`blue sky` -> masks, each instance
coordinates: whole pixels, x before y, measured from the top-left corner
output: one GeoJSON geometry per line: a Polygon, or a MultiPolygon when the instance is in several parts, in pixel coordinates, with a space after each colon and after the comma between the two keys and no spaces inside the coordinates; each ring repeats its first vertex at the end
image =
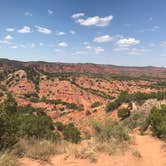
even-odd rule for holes
{"type": "Polygon", "coordinates": [[[149,65],[158,66],[166,66],[166,25],[165,21],[166,15],[166,0],[23,0],[0,0],[0,58],[6,58],[27,61],[37,60],[57,62],[86,63],[113,64],[127,66],[145,66],[149,65]]]}

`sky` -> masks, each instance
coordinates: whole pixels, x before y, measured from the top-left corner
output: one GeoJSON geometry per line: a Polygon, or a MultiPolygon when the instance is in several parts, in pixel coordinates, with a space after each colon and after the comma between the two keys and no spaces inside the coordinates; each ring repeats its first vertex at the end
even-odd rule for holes
{"type": "Polygon", "coordinates": [[[0,58],[5,58],[24,61],[41,61],[56,62],[79,63],[86,63],[109,64],[128,66],[157,66],[166,67],[166,9],[166,0],[0,0],[0,58]]]}

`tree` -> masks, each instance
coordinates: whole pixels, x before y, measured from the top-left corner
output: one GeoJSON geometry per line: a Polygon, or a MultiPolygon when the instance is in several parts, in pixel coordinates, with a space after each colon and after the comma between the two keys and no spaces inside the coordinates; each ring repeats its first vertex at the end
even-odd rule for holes
{"type": "Polygon", "coordinates": [[[10,114],[12,113],[12,114],[16,112],[17,110],[17,103],[11,92],[10,91],[7,95],[7,97],[5,101],[4,100],[3,110],[10,114]]]}

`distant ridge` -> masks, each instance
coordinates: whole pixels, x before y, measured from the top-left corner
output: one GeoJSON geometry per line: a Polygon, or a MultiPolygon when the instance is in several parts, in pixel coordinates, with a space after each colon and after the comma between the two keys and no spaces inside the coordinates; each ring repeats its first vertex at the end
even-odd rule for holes
{"type": "Polygon", "coordinates": [[[22,61],[12,60],[0,58],[0,68],[3,69],[16,69],[24,67],[34,68],[35,69],[50,73],[71,73],[75,72],[80,73],[86,73],[105,74],[119,75],[126,76],[138,77],[142,76],[166,78],[166,68],[162,67],[146,66],[142,67],[128,66],[120,66],[103,64],[83,63],[70,63],[54,62],[34,61],[24,62],[22,61]]]}

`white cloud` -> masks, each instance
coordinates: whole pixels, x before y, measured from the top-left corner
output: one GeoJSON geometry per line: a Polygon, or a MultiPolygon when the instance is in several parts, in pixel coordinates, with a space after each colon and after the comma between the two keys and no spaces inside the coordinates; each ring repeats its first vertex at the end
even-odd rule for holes
{"type": "Polygon", "coordinates": [[[39,26],[35,26],[37,31],[43,34],[51,34],[52,33],[52,29],[51,31],[50,29],[39,26]]]}
{"type": "Polygon", "coordinates": [[[160,28],[160,27],[156,25],[151,28],[147,29],[143,29],[136,31],[142,33],[147,32],[151,32],[152,31],[153,32],[159,30],[160,28]]]}
{"type": "Polygon", "coordinates": [[[73,30],[70,30],[69,33],[73,35],[77,33],[73,30]]]}
{"type": "Polygon", "coordinates": [[[26,26],[22,27],[24,28],[18,30],[19,33],[23,33],[23,34],[27,33],[31,33],[32,32],[30,27],[26,26]]]}
{"type": "Polygon", "coordinates": [[[85,16],[85,13],[76,13],[72,15],[73,20],[74,19],[77,19],[81,17],[85,16]]]}
{"type": "Polygon", "coordinates": [[[25,12],[24,15],[27,16],[31,16],[32,18],[32,13],[28,12],[25,12]]]}
{"type": "Polygon", "coordinates": [[[0,40],[0,44],[10,44],[12,43],[6,40],[0,40]]]}
{"type": "Polygon", "coordinates": [[[124,38],[119,40],[118,40],[116,44],[117,44],[118,47],[127,47],[139,44],[140,42],[141,41],[134,39],[136,38],[124,38]]]}
{"type": "Polygon", "coordinates": [[[62,52],[62,50],[58,49],[54,49],[53,51],[57,53],[62,52]]]}
{"type": "Polygon", "coordinates": [[[86,18],[88,19],[78,19],[77,22],[81,24],[79,25],[88,26],[96,26],[103,27],[108,26],[111,21],[112,21],[113,17],[111,14],[110,16],[102,17],[97,16],[91,17],[86,18]]]}
{"type": "Polygon", "coordinates": [[[31,46],[29,47],[33,48],[37,46],[36,45],[35,43],[31,43],[31,46]]]}
{"type": "Polygon", "coordinates": [[[88,42],[83,42],[84,45],[88,45],[90,43],[88,42]]]}
{"type": "Polygon", "coordinates": [[[100,47],[96,47],[95,49],[95,53],[98,54],[99,54],[105,51],[104,48],[100,47]]]}
{"type": "Polygon", "coordinates": [[[23,44],[21,44],[20,47],[23,48],[27,48],[27,46],[23,44]]]}
{"type": "Polygon", "coordinates": [[[101,36],[94,38],[94,42],[101,43],[108,42],[112,41],[112,37],[108,35],[104,35],[102,36],[101,36]]]}
{"type": "Polygon", "coordinates": [[[89,45],[88,45],[84,48],[89,49],[93,48],[89,45]]]}
{"type": "Polygon", "coordinates": [[[150,50],[144,49],[133,48],[129,50],[128,53],[130,55],[142,55],[146,52],[150,50]]]}
{"type": "Polygon", "coordinates": [[[14,32],[16,30],[13,28],[6,28],[6,31],[9,32],[14,32]]]}
{"type": "Polygon", "coordinates": [[[155,31],[161,28],[158,26],[154,26],[151,30],[151,31],[155,31]]]}
{"type": "Polygon", "coordinates": [[[66,33],[64,32],[58,32],[57,35],[60,36],[66,35],[66,33]]]}
{"type": "Polygon", "coordinates": [[[12,40],[14,38],[10,35],[8,35],[3,39],[8,40],[12,40]]]}
{"type": "Polygon", "coordinates": [[[9,48],[16,49],[19,47],[15,45],[14,45],[9,48]]]}
{"type": "Polygon", "coordinates": [[[84,55],[88,53],[85,51],[78,51],[72,54],[73,55],[84,55]]]}
{"type": "Polygon", "coordinates": [[[58,45],[61,47],[68,47],[68,44],[65,42],[60,42],[58,45]]]}
{"type": "Polygon", "coordinates": [[[43,46],[45,44],[41,42],[40,41],[39,46],[43,46]]]}
{"type": "Polygon", "coordinates": [[[48,14],[51,15],[55,12],[49,9],[48,10],[48,14]]]}

